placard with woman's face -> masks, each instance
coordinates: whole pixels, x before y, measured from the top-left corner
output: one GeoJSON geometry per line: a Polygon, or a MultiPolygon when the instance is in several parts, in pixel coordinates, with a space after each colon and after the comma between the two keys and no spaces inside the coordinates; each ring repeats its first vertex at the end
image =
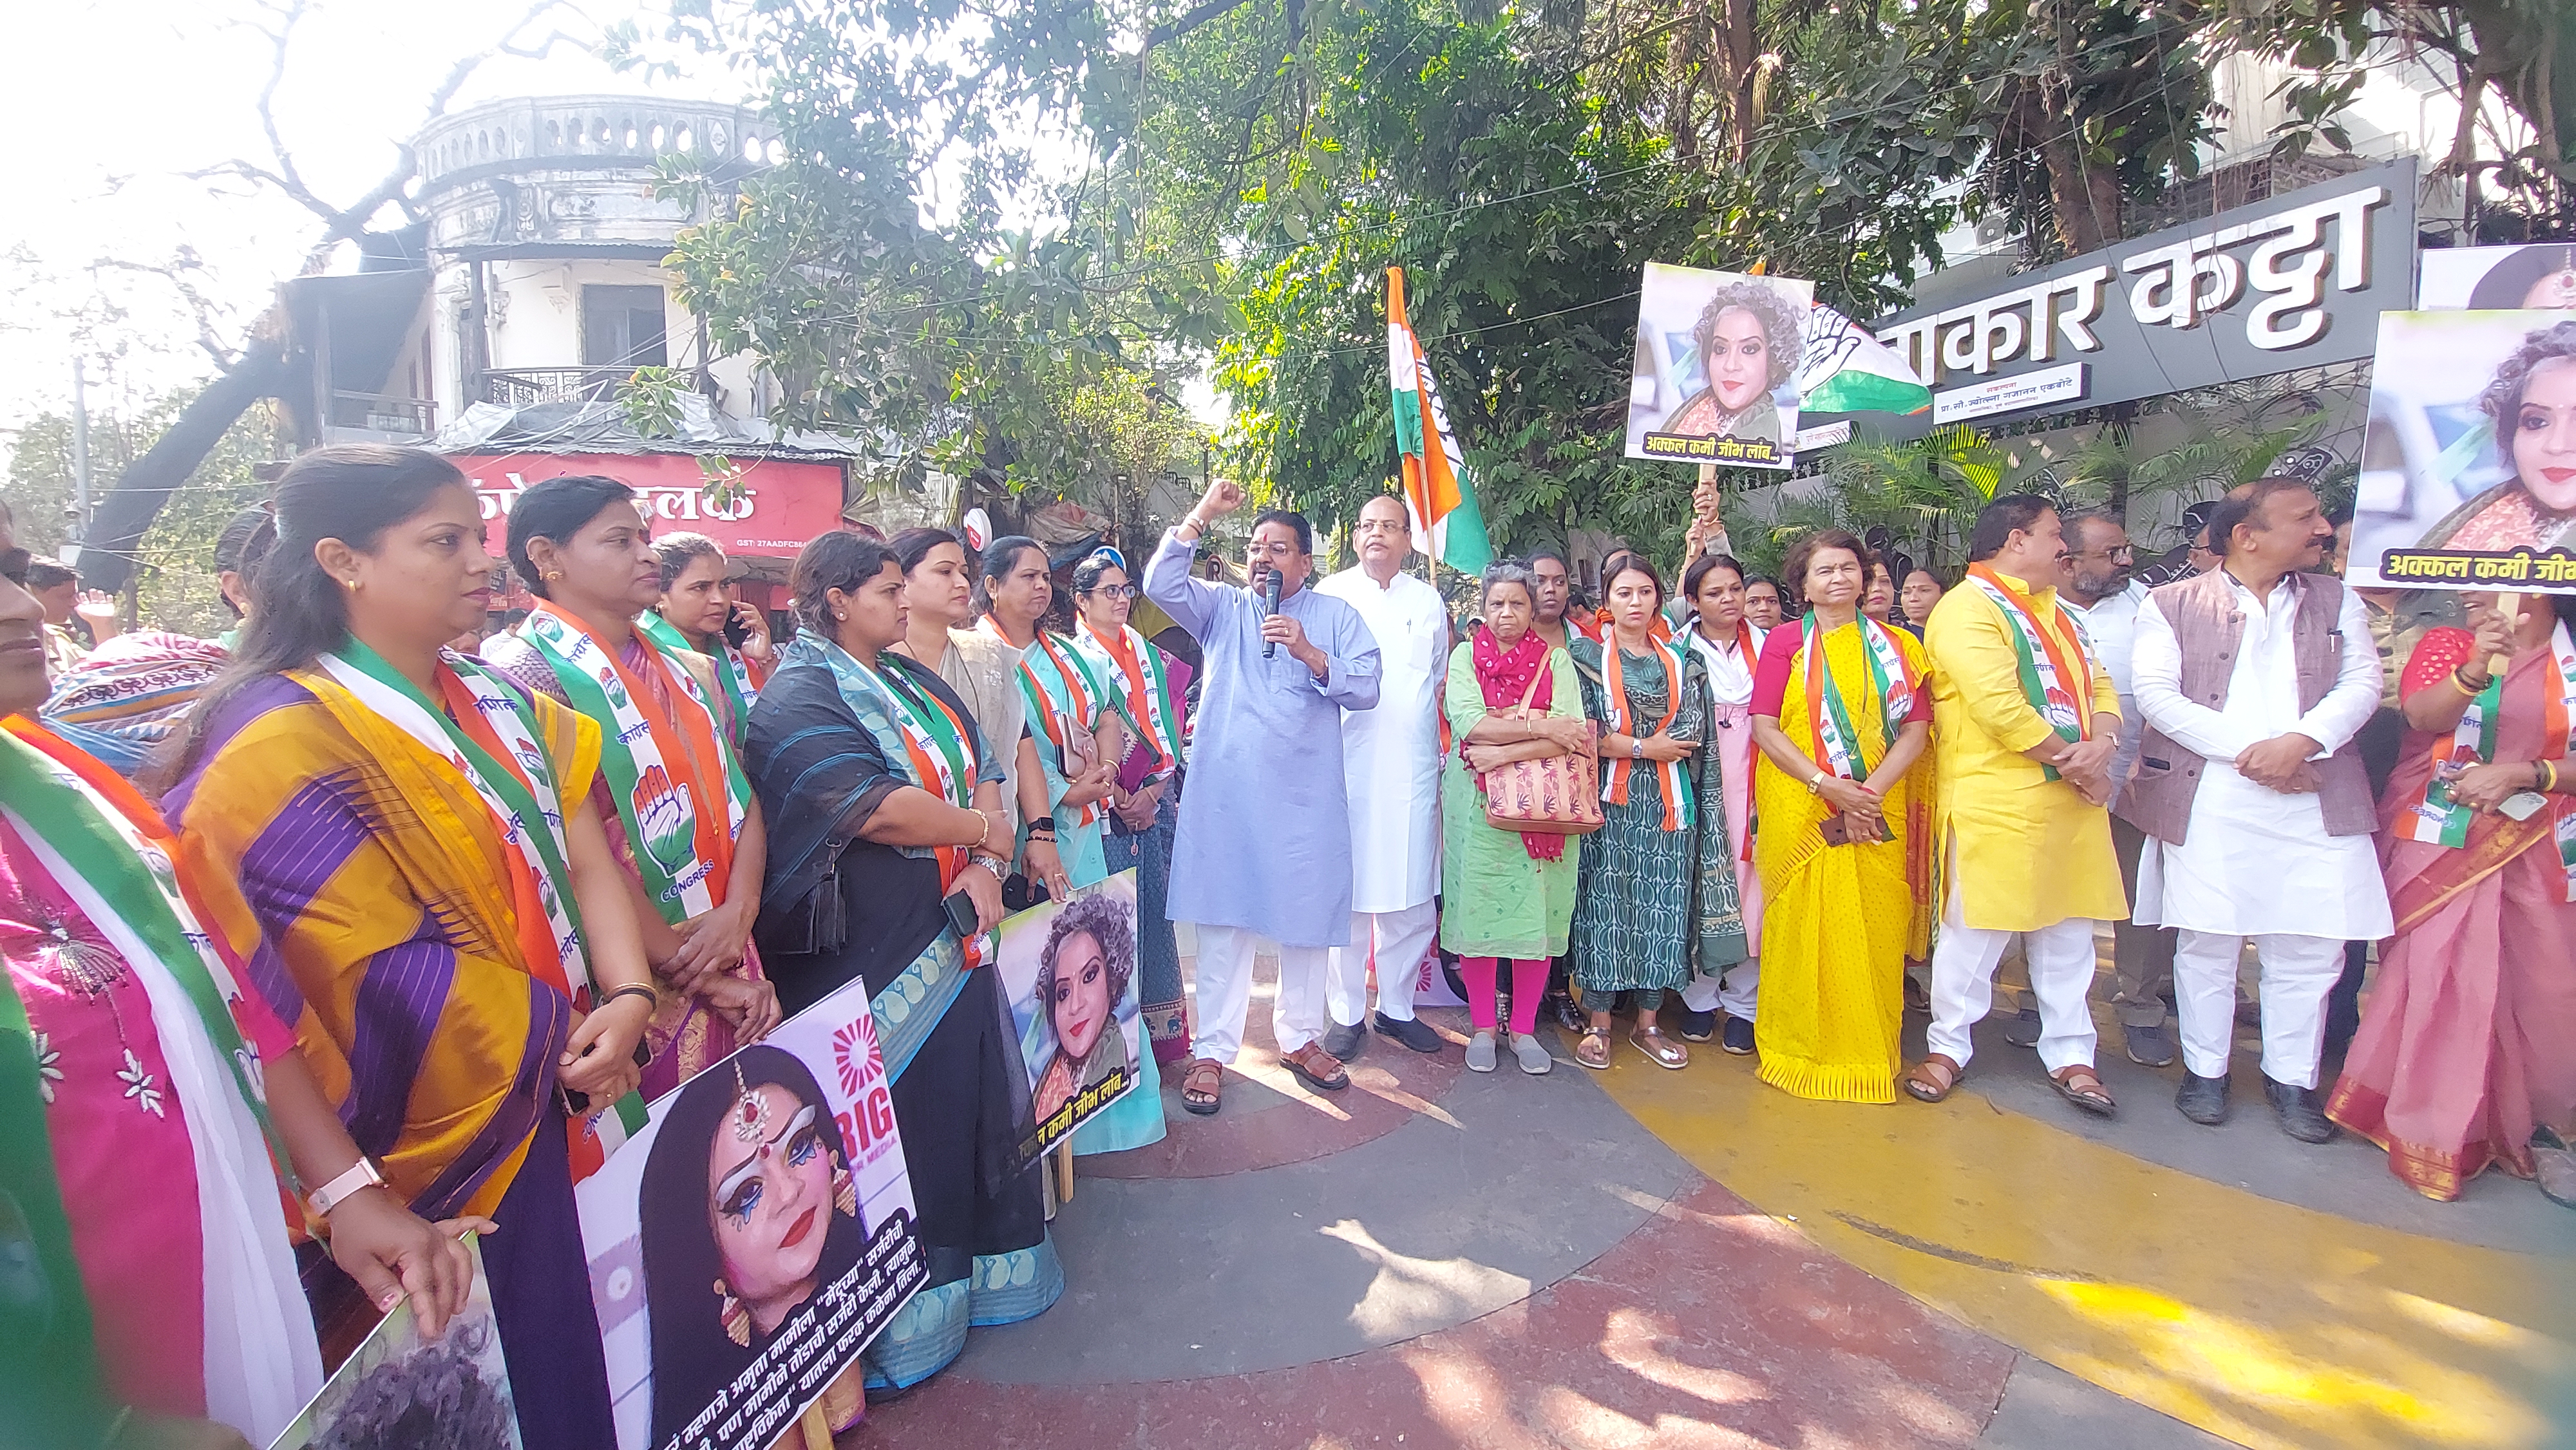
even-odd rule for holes
{"type": "Polygon", "coordinates": [[[1631,458],[1781,468],[1791,466],[1789,446],[1797,431],[1800,401],[1795,386],[1812,299],[1812,282],[1649,263],[1644,269],[1625,453],[1631,458]]]}
{"type": "Polygon", "coordinates": [[[2557,309],[2383,313],[2347,571],[2350,582],[2366,587],[2576,592],[2576,312],[2557,309]]]}
{"type": "Polygon", "coordinates": [[[1136,970],[1136,873],[1132,868],[1089,888],[1077,888],[1068,901],[1044,903],[1003,921],[995,966],[1018,1033],[1029,1080],[1035,1131],[1022,1145],[1023,1160],[1039,1157],[1141,1084],[1144,1059],[1136,970]]]}
{"type": "Polygon", "coordinates": [[[855,981],[650,1104],[647,1121],[575,1190],[621,1450],[766,1450],[888,1324],[927,1276],[892,1096],[865,982],[855,981]]]}

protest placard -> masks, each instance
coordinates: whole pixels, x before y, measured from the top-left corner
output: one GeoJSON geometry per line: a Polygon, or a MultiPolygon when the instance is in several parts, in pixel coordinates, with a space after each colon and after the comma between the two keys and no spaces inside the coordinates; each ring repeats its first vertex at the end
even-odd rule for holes
{"type": "Polygon", "coordinates": [[[840,1398],[855,1407],[858,1356],[928,1277],[904,1157],[865,982],[856,980],[651,1104],[648,1122],[576,1189],[620,1450],[766,1450],[847,1373],[840,1398]]]}
{"type": "Polygon", "coordinates": [[[1136,873],[1132,868],[1089,888],[1077,888],[1066,901],[1043,903],[1003,921],[995,966],[1017,1030],[1030,1089],[1035,1128],[1021,1143],[1021,1160],[1035,1160],[1139,1085],[1144,1061],[1136,972],[1136,873]]]}
{"type": "Polygon", "coordinates": [[[1786,469],[1791,466],[1800,402],[1793,383],[1803,354],[1812,301],[1811,282],[1648,263],[1644,269],[1625,453],[1634,458],[1786,469]]]}

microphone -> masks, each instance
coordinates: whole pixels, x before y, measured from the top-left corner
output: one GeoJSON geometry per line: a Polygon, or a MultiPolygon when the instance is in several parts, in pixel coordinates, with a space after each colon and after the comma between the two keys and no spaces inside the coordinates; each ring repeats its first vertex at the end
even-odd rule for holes
{"type": "MultiPolygon", "coordinates": [[[[1265,617],[1276,614],[1281,601],[1282,583],[1280,574],[1274,566],[1267,574],[1263,590],[1265,617]]],[[[1266,661],[1275,657],[1278,643],[1275,639],[1265,640],[1263,656],[1266,661]]]]}

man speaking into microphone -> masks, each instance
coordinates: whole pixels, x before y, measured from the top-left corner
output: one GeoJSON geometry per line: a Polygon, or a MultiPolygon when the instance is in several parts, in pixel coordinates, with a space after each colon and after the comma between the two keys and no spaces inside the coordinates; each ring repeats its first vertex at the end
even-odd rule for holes
{"type": "Polygon", "coordinates": [[[1248,590],[1195,579],[1189,567],[1208,523],[1243,506],[1243,490],[1220,480],[1166,536],[1143,574],[1144,593],[1199,642],[1204,656],[1187,791],[1182,796],[1168,895],[1170,917],[1196,926],[1197,1049],[1183,1084],[1184,1106],[1202,1116],[1218,1111],[1224,1066],[1237,1060],[1249,1003],[1256,941],[1266,937],[1280,948],[1272,1028],[1284,1064],[1310,1087],[1330,1091],[1348,1086],[1341,1063],[1322,1048],[1328,951],[1347,942],[1353,877],[1342,746],[1341,711],[1373,709],[1379,693],[1380,653],[1364,619],[1349,604],[1305,589],[1313,568],[1311,524],[1300,514],[1272,509],[1257,516],[1247,554],[1248,590]]]}

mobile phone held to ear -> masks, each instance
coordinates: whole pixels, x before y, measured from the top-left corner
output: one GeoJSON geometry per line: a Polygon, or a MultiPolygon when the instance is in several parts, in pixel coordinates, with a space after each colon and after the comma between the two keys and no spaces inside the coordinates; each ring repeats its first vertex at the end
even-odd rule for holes
{"type": "Polygon", "coordinates": [[[972,899],[963,890],[943,897],[943,907],[949,922],[962,940],[970,940],[977,935],[979,924],[978,911],[972,899]]]}
{"type": "Polygon", "coordinates": [[[723,636],[732,649],[741,649],[751,637],[751,629],[741,615],[741,606],[737,604],[728,610],[723,630],[723,636]]]}

